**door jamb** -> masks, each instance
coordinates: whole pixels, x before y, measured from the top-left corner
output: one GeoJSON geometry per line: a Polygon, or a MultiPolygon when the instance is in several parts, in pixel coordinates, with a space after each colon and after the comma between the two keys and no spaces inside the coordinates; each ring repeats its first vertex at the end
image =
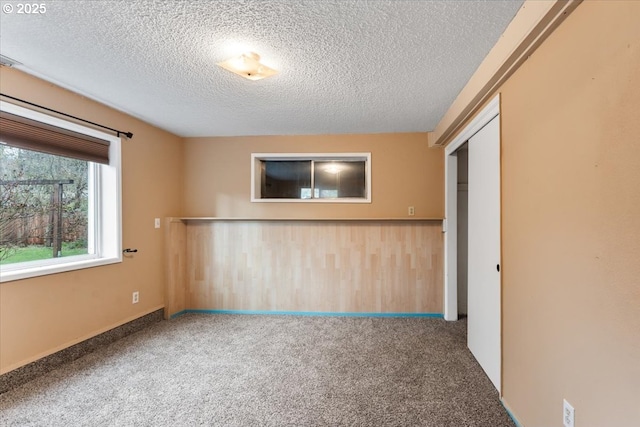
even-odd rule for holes
{"type": "Polygon", "coordinates": [[[448,321],[458,320],[457,294],[457,188],[458,172],[456,151],[476,133],[494,118],[500,114],[500,94],[498,93],[480,112],[445,148],[445,218],[443,222],[444,244],[444,318],[448,321]]]}

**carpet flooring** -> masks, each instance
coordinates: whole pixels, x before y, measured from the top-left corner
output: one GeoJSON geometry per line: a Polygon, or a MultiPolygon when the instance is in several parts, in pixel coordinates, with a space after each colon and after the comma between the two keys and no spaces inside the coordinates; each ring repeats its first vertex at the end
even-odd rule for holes
{"type": "Polygon", "coordinates": [[[382,426],[468,426],[497,427],[514,425],[499,401],[498,394],[466,347],[466,323],[427,318],[377,318],[223,315],[188,314],[173,320],[160,322],[78,359],[0,396],[0,426],[382,426]]]}

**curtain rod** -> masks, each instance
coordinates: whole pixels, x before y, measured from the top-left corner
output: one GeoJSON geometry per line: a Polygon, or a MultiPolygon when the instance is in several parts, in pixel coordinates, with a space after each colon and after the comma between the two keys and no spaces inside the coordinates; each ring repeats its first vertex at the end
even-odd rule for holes
{"type": "Polygon", "coordinates": [[[46,107],[18,98],[1,93],[0,92],[0,96],[4,97],[32,106],[64,116],[105,129],[109,130],[116,133],[119,138],[121,134],[130,139],[133,137],[133,133],[119,130],[112,128],[84,119],[65,113],[46,107]]]}

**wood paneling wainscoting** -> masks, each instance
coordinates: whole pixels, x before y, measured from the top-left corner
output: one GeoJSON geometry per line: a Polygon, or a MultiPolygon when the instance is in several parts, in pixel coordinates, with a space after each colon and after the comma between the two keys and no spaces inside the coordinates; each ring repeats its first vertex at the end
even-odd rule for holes
{"type": "Polygon", "coordinates": [[[440,220],[241,220],[168,218],[166,222],[166,317],[187,309],[313,312],[442,313],[443,297],[443,247],[442,224],[440,220]]]}

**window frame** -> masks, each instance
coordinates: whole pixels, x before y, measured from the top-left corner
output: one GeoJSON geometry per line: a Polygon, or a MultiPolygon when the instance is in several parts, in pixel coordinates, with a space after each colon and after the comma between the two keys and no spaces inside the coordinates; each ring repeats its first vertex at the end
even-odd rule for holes
{"type": "Polygon", "coordinates": [[[264,203],[368,203],[372,203],[371,152],[361,152],[359,153],[251,153],[251,202],[264,203]],[[268,198],[261,198],[261,161],[294,161],[298,160],[303,161],[365,161],[365,184],[366,186],[364,198],[268,198]]]}
{"type": "Polygon", "coordinates": [[[0,110],[78,133],[109,141],[109,165],[89,162],[89,205],[88,214],[89,218],[88,249],[93,248],[95,253],[89,254],[2,265],[0,272],[0,283],[117,263],[122,262],[122,228],[121,149],[121,138],[92,128],[2,101],[0,101],[0,110]]]}

